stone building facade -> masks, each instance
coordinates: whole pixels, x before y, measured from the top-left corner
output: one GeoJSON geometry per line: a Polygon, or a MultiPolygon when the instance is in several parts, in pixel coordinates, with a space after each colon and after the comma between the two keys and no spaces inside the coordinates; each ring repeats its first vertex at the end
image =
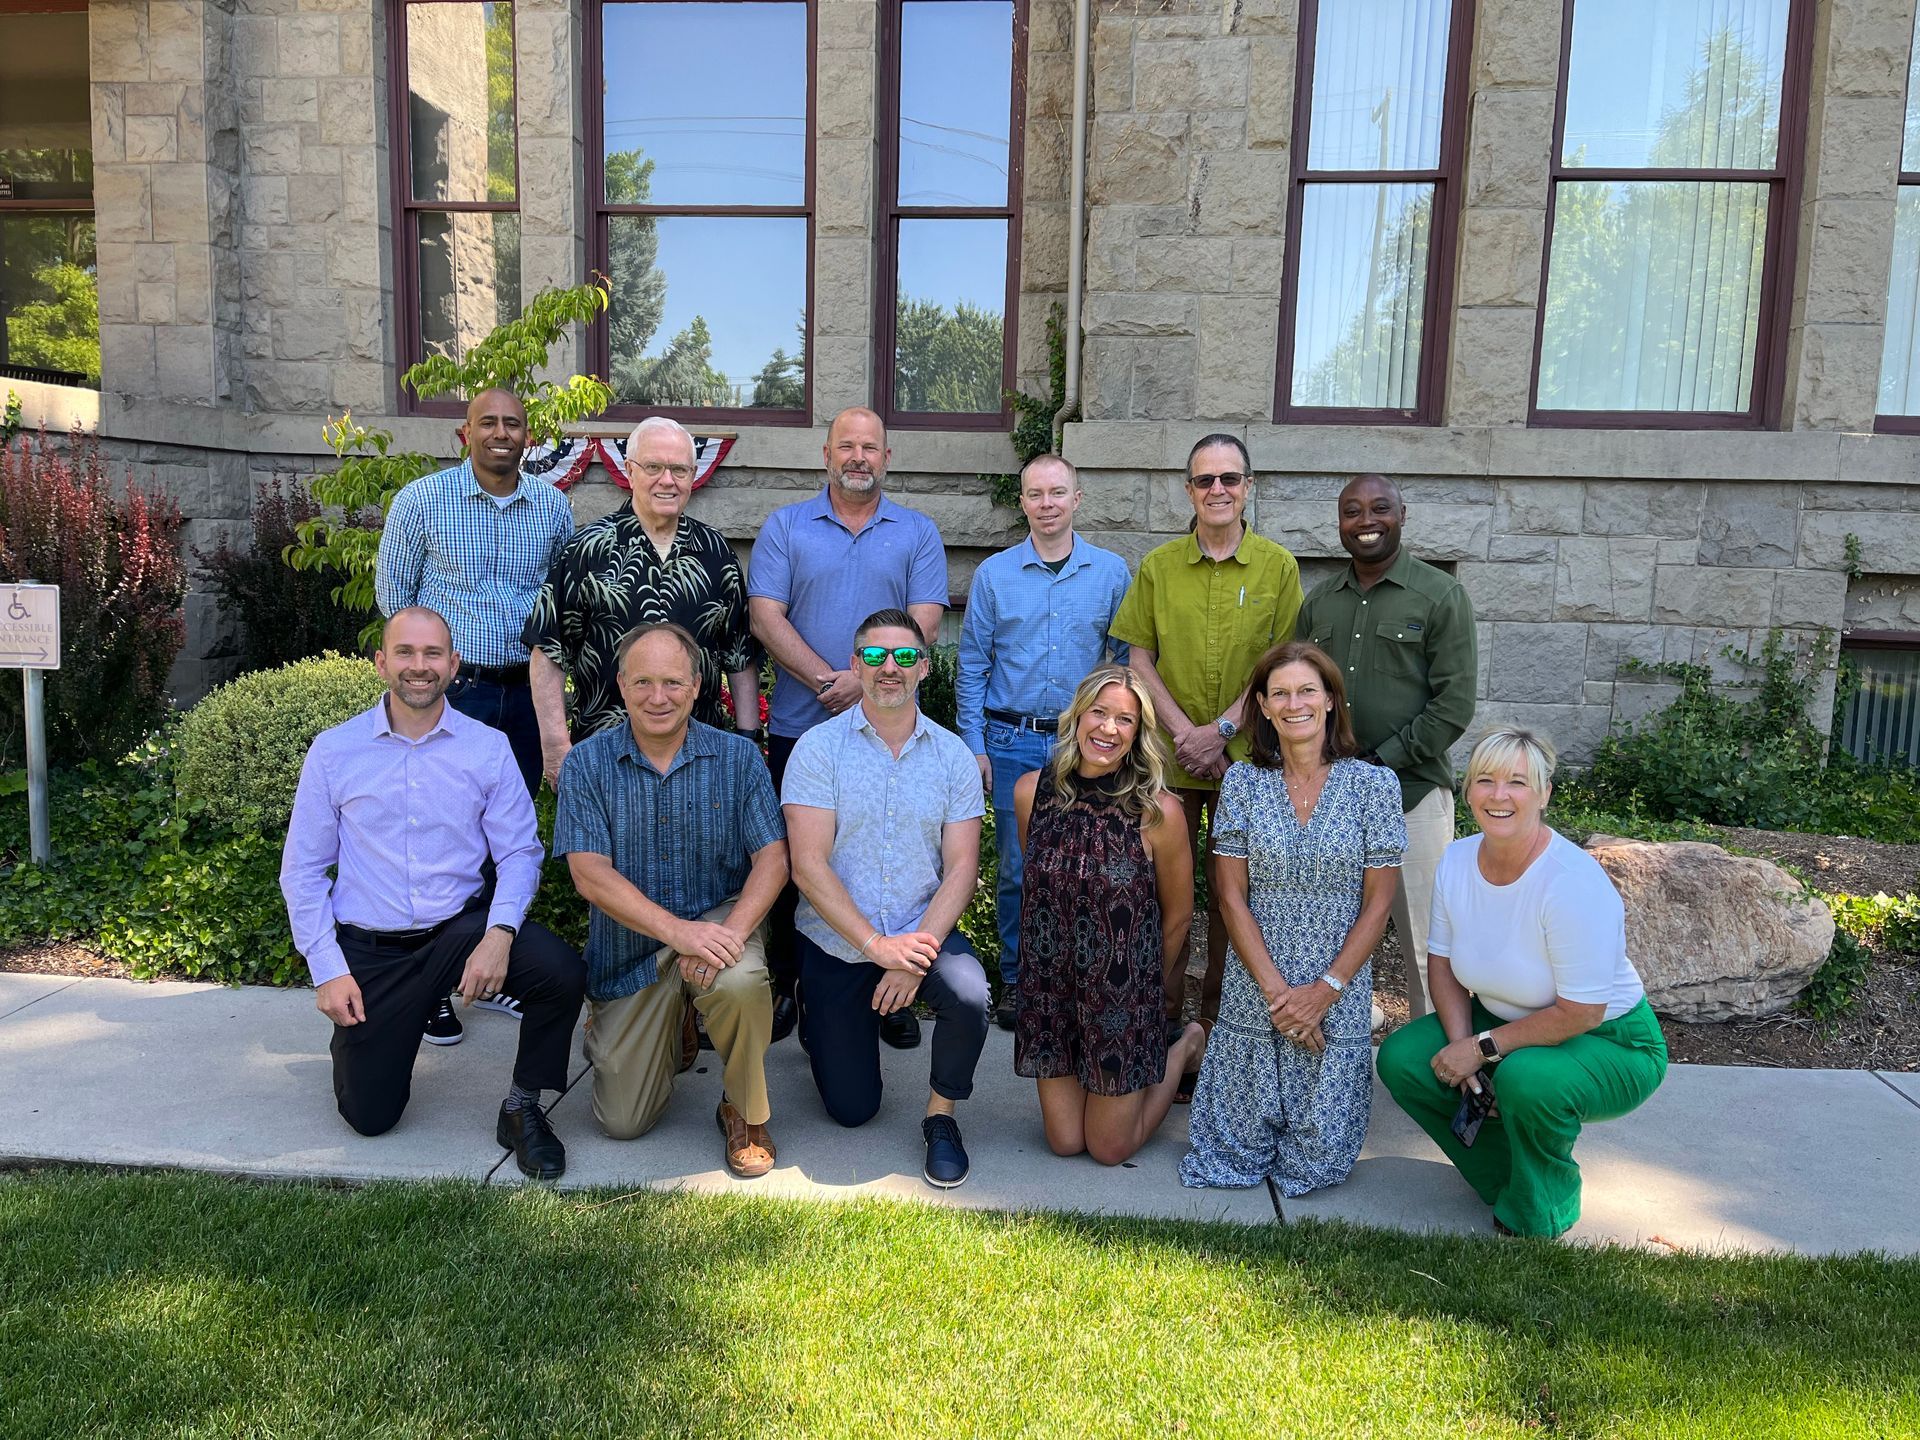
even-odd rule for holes
{"type": "MultiPolygon", "coordinates": [[[[1920,630],[1920,435],[1876,432],[1915,0],[1815,0],[1805,23],[1805,123],[1788,140],[1803,149],[1782,293],[1778,415],[1763,429],[1542,426],[1531,408],[1567,9],[1549,0],[1476,0],[1464,75],[1463,144],[1433,424],[1275,423],[1301,15],[1297,0],[1100,0],[1092,6],[1081,413],[1063,443],[1085,479],[1084,530],[1134,559],[1186,527],[1181,467],[1196,436],[1223,428],[1245,437],[1259,477],[1252,519],[1321,574],[1339,557],[1332,501],[1346,476],[1379,470],[1404,486],[1410,548],[1459,575],[1481,623],[1480,721],[1540,724],[1574,757],[1669,693],[1620,669],[1624,659],[1700,661],[1735,680],[1723,646],[1756,649],[1772,627],[1806,640],[1822,629],[1920,630]]],[[[99,396],[15,383],[55,423],[76,416],[179,494],[195,545],[244,525],[253,482],[326,465],[321,421],[347,407],[410,446],[450,455],[453,421],[400,412],[388,5],[371,0],[111,0],[89,6],[102,378],[99,396]]],[[[770,509],[816,487],[825,419],[873,396],[881,89],[887,73],[876,0],[813,0],[811,425],[722,424],[739,442],[693,509],[744,547],[770,509]]],[[[520,0],[514,13],[523,295],[588,275],[586,0],[520,0]]],[[[1046,372],[1045,316],[1069,285],[1073,7],[1064,0],[1027,0],[1018,300],[1014,313],[1017,384],[1038,393],[1046,372]]],[[[981,555],[1018,537],[981,477],[1013,467],[1004,432],[919,425],[894,431],[894,488],[941,524],[957,598],[981,555]]],[[[221,676],[231,639],[210,603],[194,596],[179,686],[189,696],[221,676]]],[[[598,475],[574,493],[583,518],[619,500],[598,475]]],[[[585,363],[577,336],[555,358],[566,371],[585,363]]]]}

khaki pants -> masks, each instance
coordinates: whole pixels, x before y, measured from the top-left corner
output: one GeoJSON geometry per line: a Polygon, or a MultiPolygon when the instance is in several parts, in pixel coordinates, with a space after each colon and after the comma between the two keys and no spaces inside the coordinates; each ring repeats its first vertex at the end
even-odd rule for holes
{"type": "MultiPolygon", "coordinates": [[[[672,952],[661,953],[657,982],[631,995],[610,1001],[590,1001],[592,1021],[584,1050],[594,1069],[592,1103],[595,1119],[611,1139],[631,1139],[650,1131],[666,1108],[679,1065],[686,1002],[691,998],[722,1061],[726,1095],[749,1124],[765,1124],[771,1116],[763,1061],[771,1040],[772,1003],[763,925],[748,938],[740,959],[702,988],[684,979],[672,952]]],[[[731,899],[700,917],[716,924],[732,909],[731,899]]]]}
{"type": "Polygon", "coordinates": [[[1432,1010],[1427,984],[1428,932],[1436,872],[1443,851],[1453,838],[1455,796],[1447,787],[1435,787],[1405,815],[1408,840],[1392,914],[1402,956],[1410,1019],[1420,1017],[1432,1010]]]}

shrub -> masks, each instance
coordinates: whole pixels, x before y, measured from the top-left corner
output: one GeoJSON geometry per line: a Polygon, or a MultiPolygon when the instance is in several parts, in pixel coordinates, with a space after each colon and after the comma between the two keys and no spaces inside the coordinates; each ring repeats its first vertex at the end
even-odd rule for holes
{"type": "Polygon", "coordinates": [[[957,645],[931,643],[931,647],[928,657],[928,668],[917,692],[917,706],[927,718],[949,730],[957,730],[957,645]]]}
{"type": "Polygon", "coordinates": [[[1869,954],[1865,946],[1845,929],[1837,927],[1828,957],[1795,1002],[1795,1008],[1820,1024],[1831,1024],[1850,1012],[1858,1002],[1867,977],[1869,954]]]}
{"type": "Polygon", "coordinates": [[[295,569],[282,557],[297,541],[296,527],[321,515],[320,508],[297,484],[288,486],[277,476],[256,489],[252,510],[252,546],[236,550],[225,537],[212,553],[194,550],[195,559],[206,568],[211,588],[223,610],[241,626],[241,669],[263,670],[330,651],[348,654],[356,652],[362,619],[333,603],[334,582],[321,571],[295,569]]]}
{"type": "MultiPolygon", "coordinates": [[[[108,484],[96,442],[75,433],[64,450],[55,448],[44,433],[0,451],[0,581],[36,580],[61,586],[62,668],[49,674],[46,687],[49,760],[55,766],[121,757],[162,721],[168,710],[166,677],[186,637],[181,612],[186,576],[175,544],[181,519],[172,500],[128,483],[123,490],[108,484]]],[[[23,700],[19,685],[0,682],[0,766],[18,766],[23,756],[23,700]]]]}
{"type": "Polygon", "coordinates": [[[180,802],[188,811],[200,810],[234,830],[285,830],[304,758],[316,734],[369,708],[386,689],[370,661],[331,654],[243,676],[213,691],[187,714],[181,728],[178,785],[180,802]]]}

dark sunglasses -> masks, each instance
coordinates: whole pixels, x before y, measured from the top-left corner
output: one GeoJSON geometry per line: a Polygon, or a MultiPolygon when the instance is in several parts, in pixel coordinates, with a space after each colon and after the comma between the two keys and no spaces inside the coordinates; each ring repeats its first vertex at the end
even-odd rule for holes
{"type": "Polygon", "coordinates": [[[923,649],[912,647],[889,648],[882,646],[863,646],[857,652],[858,658],[867,666],[877,668],[884,664],[889,655],[902,670],[916,665],[926,653],[923,649]]]}
{"type": "Polygon", "coordinates": [[[1229,472],[1215,474],[1204,474],[1191,476],[1188,483],[1197,490],[1205,491],[1213,487],[1216,482],[1229,491],[1236,491],[1244,485],[1248,478],[1244,472],[1229,472]]]}

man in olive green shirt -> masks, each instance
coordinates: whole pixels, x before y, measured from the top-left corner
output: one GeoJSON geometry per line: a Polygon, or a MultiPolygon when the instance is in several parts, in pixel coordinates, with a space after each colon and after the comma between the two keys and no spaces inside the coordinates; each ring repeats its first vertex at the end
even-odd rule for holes
{"type": "Polygon", "coordinates": [[[1406,508],[1395,483],[1381,475],[1359,475],[1344,488],[1338,500],[1338,533],[1351,561],[1342,573],[1316,585],[1299,612],[1295,638],[1310,640],[1332,655],[1344,679],[1354,735],[1367,757],[1394,770],[1401,784],[1408,840],[1392,917],[1401,947],[1411,1017],[1431,1010],[1426,985],[1428,924],[1436,867],[1453,834],[1454,799],[1448,751],[1472,721],[1475,709],[1477,650],[1472,605],[1462,586],[1448,574],[1415,558],[1400,546],[1406,508]]]}
{"type": "MultiPolygon", "coordinates": [[[[1243,442],[1231,435],[1208,435],[1190,453],[1186,491],[1197,516],[1192,533],[1156,548],[1147,555],[1110,628],[1112,637],[1131,646],[1130,664],[1139,672],[1176,754],[1169,781],[1186,805],[1189,833],[1198,842],[1202,812],[1207,814],[1229,762],[1245,757],[1246,739],[1238,734],[1252,669],[1272,644],[1291,638],[1301,599],[1298,565],[1286,548],[1252,532],[1243,519],[1254,478],[1243,442]]],[[[1210,884],[1207,963],[1202,993],[1202,1019],[1210,1024],[1217,1015],[1227,942],[1215,886],[1210,884]]],[[[1177,960],[1166,976],[1168,1017],[1178,1017],[1184,995],[1184,970],[1177,960]]]]}

